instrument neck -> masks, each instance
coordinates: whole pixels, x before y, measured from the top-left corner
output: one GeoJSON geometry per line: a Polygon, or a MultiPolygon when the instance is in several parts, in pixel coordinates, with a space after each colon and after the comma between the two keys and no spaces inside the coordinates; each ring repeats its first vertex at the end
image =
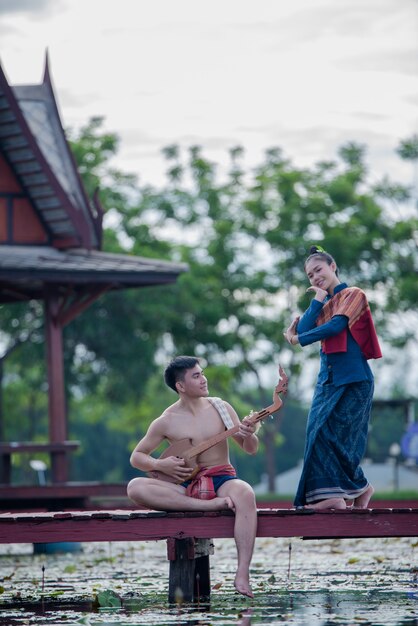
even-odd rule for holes
{"type": "Polygon", "coordinates": [[[187,455],[190,458],[197,456],[217,444],[231,436],[235,434],[239,431],[239,425],[235,425],[234,427],[228,429],[193,447],[188,450],[187,455]]]}
{"type": "MultiPolygon", "coordinates": [[[[239,430],[240,425],[239,424],[232,427],[189,449],[187,454],[188,458],[196,457],[215,445],[236,434],[239,430]]],[[[271,409],[277,410],[277,406],[273,405],[272,406],[261,410],[258,412],[251,415],[247,416],[248,420],[252,423],[256,423],[261,420],[269,416],[274,411],[271,409]]]]}

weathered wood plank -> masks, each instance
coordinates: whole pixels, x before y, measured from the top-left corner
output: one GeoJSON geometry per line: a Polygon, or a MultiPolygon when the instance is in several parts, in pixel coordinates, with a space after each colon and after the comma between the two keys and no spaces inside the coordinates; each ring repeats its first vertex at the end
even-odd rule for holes
{"type": "MultiPolygon", "coordinates": [[[[234,514],[228,511],[208,513],[170,513],[150,511],[117,511],[42,513],[0,514],[0,543],[37,543],[71,541],[83,542],[98,541],[130,541],[194,538],[233,538],[234,514]]],[[[418,536],[418,509],[374,509],[314,512],[283,509],[259,509],[257,537],[302,537],[306,539],[418,536]]]]}

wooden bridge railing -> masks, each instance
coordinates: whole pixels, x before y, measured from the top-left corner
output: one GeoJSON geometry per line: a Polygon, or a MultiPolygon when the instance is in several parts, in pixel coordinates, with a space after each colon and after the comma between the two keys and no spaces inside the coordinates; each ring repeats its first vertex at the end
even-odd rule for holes
{"type": "Polygon", "coordinates": [[[64,482],[68,477],[63,469],[67,467],[66,458],[69,453],[74,451],[80,446],[80,442],[76,441],[64,441],[62,442],[50,442],[46,443],[32,442],[0,442],[0,484],[11,484],[11,478],[12,456],[18,454],[46,453],[50,456],[51,462],[51,478],[52,482],[64,482]]]}

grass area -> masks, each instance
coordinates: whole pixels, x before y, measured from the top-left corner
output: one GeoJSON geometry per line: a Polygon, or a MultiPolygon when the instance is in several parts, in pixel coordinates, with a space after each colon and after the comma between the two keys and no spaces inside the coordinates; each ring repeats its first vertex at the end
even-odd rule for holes
{"type": "MultiPolygon", "coordinates": [[[[398,491],[376,492],[373,496],[373,500],[418,500],[418,491],[409,490],[398,491]]],[[[263,494],[257,494],[256,498],[259,502],[288,501],[293,501],[294,494],[284,494],[267,493],[263,494]]]]}
{"type": "Polygon", "coordinates": [[[373,495],[373,499],[400,500],[418,500],[418,491],[410,490],[402,490],[404,491],[382,492],[377,492],[373,495]]]}

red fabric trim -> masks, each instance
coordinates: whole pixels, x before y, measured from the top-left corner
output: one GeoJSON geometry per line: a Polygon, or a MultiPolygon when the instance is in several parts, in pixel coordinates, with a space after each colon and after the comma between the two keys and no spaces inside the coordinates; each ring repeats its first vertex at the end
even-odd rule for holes
{"type": "Polygon", "coordinates": [[[221,465],[210,468],[202,468],[192,480],[190,484],[187,486],[186,495],[199,499],[208,500],[215,498],[216,496],[213,483],[213,476],[222,476],[220,475],[236,476],[236,472],[233,466],[229,464],[221,465]]]}
{"type": "Polygon", "coordinates": [[[325,354],[329,354],[339,352],[347,352],[347,330],[345,329],[338,334],[328,338],[322,341],[322,350],[325,354]]]}
{"type": "Polygon", "coordinates": [[[382,354],[378,340],[370,310],[369,308],[350,329],[353,337],[360,347],[366,359],[377,359],[382,357],[382,354]]]}

